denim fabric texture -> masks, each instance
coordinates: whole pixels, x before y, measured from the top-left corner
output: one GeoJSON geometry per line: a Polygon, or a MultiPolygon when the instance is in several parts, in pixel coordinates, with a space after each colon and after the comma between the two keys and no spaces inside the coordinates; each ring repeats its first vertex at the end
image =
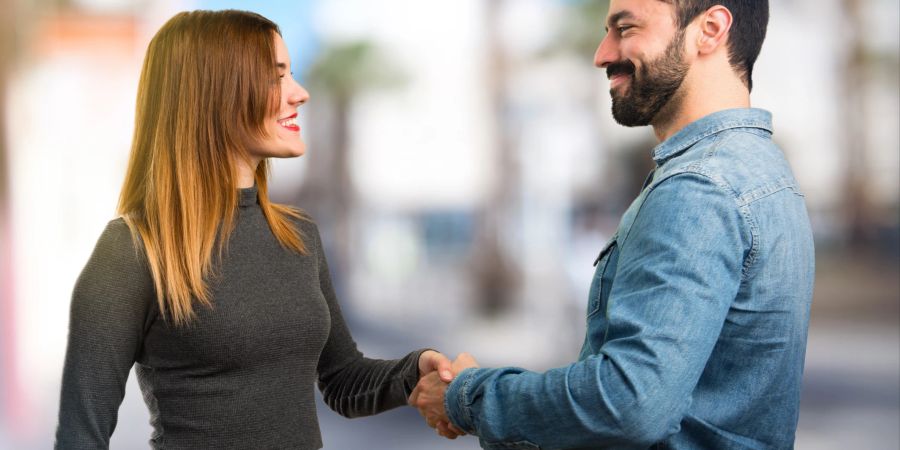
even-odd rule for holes
{"type": "Polygon", "coordinates": [[[482,446],[489,449],[777,449],[792,448],[796,428],[814,274],[813,240],[804,200],[784,155],[772,141],[771,114],[760,109],[733,109],[713,113],[685,127],[653,150],[656,169],[622,218],[616,233],[599,255],[587,305],[587,332],[578,362],[540,374],[515,367],[465,370],[449,385],[445,405],[454,425],[480,437],[482,446]]]}

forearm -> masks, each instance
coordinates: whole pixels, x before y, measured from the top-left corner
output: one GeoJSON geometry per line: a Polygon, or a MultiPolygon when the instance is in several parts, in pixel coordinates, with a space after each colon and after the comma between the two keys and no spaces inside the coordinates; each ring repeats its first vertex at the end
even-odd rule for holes
{"type": "Polygon", "coordinates": [[[393,360],[382,360],[365,358],[361,355],[351,360],[339,370],[320,378],[319,388],[323,394],[325,403],[333,410],[346,417],[356,417],[373,415],[400,406],[406,405],[408,397],[417,383],[419,377],[418,362],[419,356],[425,349],[412,352],[401,359],[393,360]]]}
{"type": "Polygon", "coordinates": [[[630,237],[621,243],[615,278],[610,290],[602,343],[598,342],[596,353],[577,363],[541,374],[512,369],[465,371],[448,388],[446,406],[455,425],[490,442],[528,441],[548,448],[599,447],[629,445],[646,447],[675,432],[692,398],[692,392],[718,339],[727,314],[740,285],[748,234],[744,220],[731,195],[703,176],[689,175],[660,184],[647,198],[630,229],[630,237]],[[683,207],[683,192],[690,192],[702,207],[683,207]]]}
{"type": "Polygon", "coordinates": [[[480,436],[485,442],[528,442],[544,448],[594,448],[626,443],[650,445],[677,425],[679,404],[675,398],[659,396],[649,385],[652,381],[635,379],[605,358],[593,357],[587,360],[543,373],[531,372],[516,368],[490,369],[471,369],[459,374],[447,390],[445,406],[452,422],[463,431],[480,436]]]}

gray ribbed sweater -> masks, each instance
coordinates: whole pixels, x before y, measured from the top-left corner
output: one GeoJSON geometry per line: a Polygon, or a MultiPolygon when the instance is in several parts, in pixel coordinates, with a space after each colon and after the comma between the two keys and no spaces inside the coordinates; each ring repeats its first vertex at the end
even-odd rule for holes
{"type": "Polygon", "coordinates": [[[110,221],[74,288],[55,447],[62,449],[108,448],[130,368],[134,365],[154,431],[149,443],[153,448],[182,449],[192,448],[319,449],[322,445],[316,414],[313,386],[317,379],[327,405],[346,417],[374,414],[403,404],[417,381],[418,350],[399,360],[386,361],[363,358],[350,335],[334,293],[317,228],[309,222],[298,222],[309,251],[305,257],[284,249],[271,233],[258,205],[256,188],[241,189],[239,214],[217,277],[209,281],[213,307],[195,307],[198,316],[188,327],[176,328],[160,316],[150,273],[140,250],[135,248],[127,225],[120,219],[110,221]]]}

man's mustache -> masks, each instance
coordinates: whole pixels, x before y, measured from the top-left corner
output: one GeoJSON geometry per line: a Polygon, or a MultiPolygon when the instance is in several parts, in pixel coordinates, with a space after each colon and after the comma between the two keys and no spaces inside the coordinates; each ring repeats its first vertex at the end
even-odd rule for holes
{"type": "Polygon", "coordinates": [[[633,75],[636,69],[634,65],[631,61],[625,60],[618,62],[612,63],[607,66],[606,70],[608,78],[611,78],[616,75],[633,75]]]}

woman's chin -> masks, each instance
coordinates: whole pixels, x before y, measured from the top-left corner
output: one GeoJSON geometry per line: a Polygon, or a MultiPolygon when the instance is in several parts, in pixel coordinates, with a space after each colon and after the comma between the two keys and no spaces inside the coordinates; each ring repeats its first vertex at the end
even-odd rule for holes
{"type": "Polygon", "coordinates": [[[306,150],[305,145],[300,145],[302,146],[298,146],[285,149],[277,154],[270,157],[282,159],[293,158],[299,157],[304,155],[306,150]]]}
{"type": "Polygon", "coordinates": [[[287,156],[293,158],[303,156],[305,153],[305,146],[301,146],[301,147],[294,149],[292,149],[290,156],[287,156]]]}

